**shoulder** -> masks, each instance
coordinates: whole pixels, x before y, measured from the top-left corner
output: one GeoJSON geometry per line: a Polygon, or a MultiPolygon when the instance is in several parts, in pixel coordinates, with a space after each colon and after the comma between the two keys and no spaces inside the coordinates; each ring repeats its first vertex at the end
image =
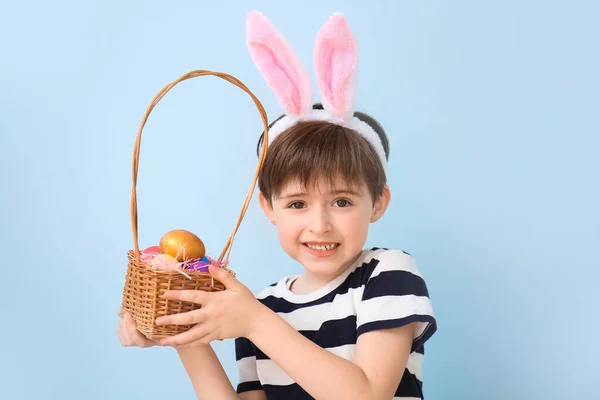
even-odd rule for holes
{"type": "Polygon", "coordinates": [[[362,262],[357,269],[357,276],[365,286],[370,280],[380,276],[389,274],[396,275],[410,274],[423,279],[422,275],[413,256],[404,250],[400,250],[374,247],[364,251],[362,258],[362,262]]]}
{"type": "Polygon", "coordinates": [[[427,286],[412,256],[401,250],[377,249],[371,249],[371,253],[363,265],[370,265],[363,272],[360,279],[362,284],[360,301],[357,306],[357,331],[359,336],[369,331],[391,328],[398,328],[413,322],[417,322],[413,351],[420,348],[433,334],[437,329],[437,325],[427,286]]]}

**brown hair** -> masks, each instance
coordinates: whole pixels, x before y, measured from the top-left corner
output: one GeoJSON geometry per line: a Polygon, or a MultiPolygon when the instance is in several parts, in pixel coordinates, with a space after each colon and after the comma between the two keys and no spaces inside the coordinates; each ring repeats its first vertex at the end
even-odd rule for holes
{"type": "MultiPolygon", "coordinates": [[[[386,180],[386,175],[376,152],[368,142],[354,130],[324,121],[303,121],[289,128],[275,138],[269,148],[258,180],[259,190],[270,203],[273,196],[277,196],[279,192],[288,181],[296,179],[306,187],[311,184],[316,185],[319,177],[326,179],[328,184],[333,186],[337,177],[343,178],[350,186],[366,184],[374,202],[382,193],[386,180]]],[[[376,131],[382,141],[387,158],[389,154],[389,143],[385,134],[379,123],[366,114],[356,112],[355,116],[367,123],[376,131]]],[[[257,149],[261,147],[263,136],[261,136],[257,149]]],[[[319,103],[312,108],[323,108],[319,103]]]]}

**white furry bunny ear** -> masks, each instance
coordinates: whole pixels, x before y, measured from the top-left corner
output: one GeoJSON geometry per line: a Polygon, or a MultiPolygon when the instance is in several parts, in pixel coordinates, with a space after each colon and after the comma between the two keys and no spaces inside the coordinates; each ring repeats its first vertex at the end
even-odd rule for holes
{"type": "Polygon", "coordinates": [[[354,99],[358,58],[356,43],[348,23],[343,14],[338,13],[331,16],[319,31],[316,37],[313,59],[315,71],[323,105],[330,114],[343,121],[349,121],[353,115],[354,99]]]}
{"type": "Polygon", "coordinates": [[[267,19],[259,12],[255,11],[248,14],[246,20],[247,44],[252,58],[271,89],[275,94],[279,102],[288,116],[297,118],[309,112],[312,107],[312,85],[306,69],[288,42],[267,19]]]}

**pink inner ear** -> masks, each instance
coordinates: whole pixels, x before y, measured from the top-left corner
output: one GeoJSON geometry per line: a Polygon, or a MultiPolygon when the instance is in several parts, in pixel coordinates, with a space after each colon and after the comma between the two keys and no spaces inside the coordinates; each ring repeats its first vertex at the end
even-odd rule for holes
{"type": "Polygon", "coordinates": [[[298,117],[312,108],[312,87],[308,73],[292,48],[286,40],[264,16],[256,11],[247,15],[247,40],[250,53],[259,70],[276,96],[278,100],[287,113],[298,117]]]}
{"type": "Polygon", "coordinates": [[[351,117],[353,112],[354,84],[358,57],[355,41],[349,26],[343,15],[335,14],[325,23],[317,35],[313,59],[319,87],[321,91],[323,106],[340,119],[347,119],[351,117]]]}
{"type": "Polygon", "coordinates": [[[293,115],[299,116],[302,112],[303,108],[300,84],[297,82],[297,78],[291,74],[289,70],[284,67],[284,62],[281,61],[282,55],[277,56],[270,48],[261,44],[257,43],[253,45],[253,56],[256,62],[259,66],[260,71],[277,97],[283,108],[293,115]]]}

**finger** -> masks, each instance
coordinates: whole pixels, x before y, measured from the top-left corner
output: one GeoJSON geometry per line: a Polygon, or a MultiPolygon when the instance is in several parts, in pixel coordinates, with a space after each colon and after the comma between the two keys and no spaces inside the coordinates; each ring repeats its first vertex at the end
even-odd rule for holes
{"type": "Polygon", "coordinates": [[[131,319],[131,314],[127,313],[120,322],[121,337],[123,345],[126,347],[130,347],[135,346],[135,343],[132,338],[130,333],[129,332],[128,324],[131,319]]]}
{"type": "Polygon", "coordinates": [[[127,347],[130,346],[129,336],[126,330],[126,326],[124,318],[121,318],[118,324],[117,329],[117,335],[120,343],[123,347],[127,347]]]}
{"type": "Polygon", "coordinates": [[[191,310],[192,311],[164,316],[162,316],[156,319],[156,325],[191,325],[200,323],[206,320],[205,313],[204,309],[191,310]]]}
{"type": "Polygon", "coordinates": [[[241,283],[229,272],[226,269],[217,267],[210,265],[209,270],[211,276],[220,282],[224,285],[226,289],[234,289],[238,288],[241,283]]]}
{"type": "Polygon", "coordinates": [[[203,324],[201,325],[197,325],[193,327],[187,331],[171,337],[161,339],[160,344],[164,346],[176,346],[190,343],[195,341],[207,335],[211,331],[203,324]]]}
{"type": "Polygon", "coordinates": [[[146,337],[141,334],[137,329],[135,322],[132,317],[128,317],[127,324],[127,330],[131,339],[135,345],[141,348],[149,347],[151,344],[146,337]]]}
{"type": "Polygon", "coordinates": [[[206,296],[204,296],[208,293],[198,290],[169,290],[164,293],[164,297],[170,300],[177,300],[195,303],[198,304],[203,304],[206,300],[206,296]]]}

